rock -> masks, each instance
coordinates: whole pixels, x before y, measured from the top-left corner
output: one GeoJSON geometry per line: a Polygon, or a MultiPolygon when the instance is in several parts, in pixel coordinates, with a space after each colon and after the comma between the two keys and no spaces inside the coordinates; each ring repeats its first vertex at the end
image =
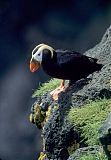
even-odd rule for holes
{"type": "Polygon", "coordinates": [[[57,108],[53,108],[49,118],[47,122],[44,126],[43,131],[42,133],[44,142],[45,148],[44,148],[47,155],[49,159],[62,159],[66,160],[69,156],[68,150],[67,148],[73,144],[73,143],[78,144],[79,140],[79,134],[77,130],[69,124],[68,124],[66,119],[65,118],[65,113],[63,113],[59,107],[57,108]]]}
{"type": "Polygon", "coordinates": [[[103,147],[105,152],[109,159],[111,159],[111,112],[108,117],[102,126],[99,131],[100,135],[100,137],[99,138],[101,143],[103,147]]]}
{"type": "Polygon", "coordinates": [[[108,30],[107,30],[100,43],[93,48],[86,52],[84,54],[88,56],[93,57],[98,59],[98,63],[100,63],[104,65],[100,72],[95,72],[87,77],[85,80],[81,80],[77,82],[71,88],[68,93],[65,93],[61,95],[60,100],[59,99],[60,104],[62,103],[62,99],[65,97],[67,100],[67,94],[70,94],[71,96],[71,103],[74,108],[74,106],[77,107],[83,105],[88,99],[93,100],[97,99],[98,98],[110,98],[111,96],[111,28],[110,26],[108,30]]]}
{"type": "Polygon", "coordinates": [[[109,113],[108,117],[102,126],[99,131],[100,135],[107,134],[109,132],[107,131],[111,129],[111,113],[109,113]]]}
{"type": "MultiPolygon", "coordinates": [[[[108,28],[110,29],[108,29],[103,37],[101,42],[93,48],[83,54],[93,57],[98,58],[98,63],[102,63],[104,65],[102,69],[98,72],[96,72],[90,75],[85,79],[80,80],[78,81],[64,92],[60,94],[58,101],[53,101],[49,95],[48,92],[44,97],[44,95],[35,102],[41,106],[41,110],[47,112],[50,105],[50,114],[48,114],[48,120],[44,119],[44,124],[42,132],[43,142],[43,153],[47,155],[48,159],[56,160],[71,160],[71,157],[68,159],[69,155],[70,157],[70,152],[69,147],[70,149],[73,145],[75,150],[79,147],[84,147],[84,142],[80,142],[81,138],[80,133],[76,128],[76,127],[71,125],[67,120],[66,116],[71,107],[79,107],[83,105],[89,101],[90,100],[94,100],[102,98],[111,98],[111,27],[108,28]]],[[[85,150],[83,149],[79,149],[74,153],[73,157],[81,150],[85,150]]],[[[32,113],[35,114],[36,112],[32,113]]],[[[96,150],[98,150],[97,147],[96,150]]]]}
{"type": "Polygon", "coordinates": [[[82,157],[86,155],[92,156],[94,159],[99,159],[97,156],[96,158],[96,154],[100,153],[98,154],[104,154],[103,151],[102,147],[98,146],[88,146],[90,147],[85,147],[77,149],[75,152],[76,153],[74,153],[67,159],[70,160],[78,160],[82,157]],[[93,157],[94,155],[95,157],[93,157]]]}

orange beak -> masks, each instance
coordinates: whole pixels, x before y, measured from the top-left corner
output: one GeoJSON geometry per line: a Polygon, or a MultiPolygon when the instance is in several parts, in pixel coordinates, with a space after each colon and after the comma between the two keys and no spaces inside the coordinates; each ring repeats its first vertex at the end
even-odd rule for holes
{"type": "Polygon", "coordinates": [[[36,61],[32,60],[30,62],[30,71],[33,72],[37,71],[39,69],[40,65],[40,63],[36,61]]]}

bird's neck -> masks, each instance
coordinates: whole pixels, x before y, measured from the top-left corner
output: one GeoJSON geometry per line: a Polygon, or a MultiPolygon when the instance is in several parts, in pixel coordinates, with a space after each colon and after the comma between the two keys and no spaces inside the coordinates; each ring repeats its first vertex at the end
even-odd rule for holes
{"type": "Polygon", "coordinates": [[[44,57],[46,56],[43,57],[42,66],[43,69],[48,75],[52,69],[53,66],[54,68],[56,61],[56,54],[54,53],[53,57],[44,57]]]}
{"type": "Polygon", "coordinates": [[[52,63],[52,65],[55,61],[56,62],[57,57],[57,53],[54,51],[53,57],[50,56],[50,54],[46,54],[48,55],[44,54],[42,60],[42,65],[47,64],[47,65],[52,63]]]}

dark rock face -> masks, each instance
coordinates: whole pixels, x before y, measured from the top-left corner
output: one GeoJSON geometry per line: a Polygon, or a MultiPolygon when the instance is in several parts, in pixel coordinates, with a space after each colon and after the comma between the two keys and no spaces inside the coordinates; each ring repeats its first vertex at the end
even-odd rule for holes
{"type": "MultiPolygon", "coordinates": [[[[89,80],[88,83],[85,79],[85,82],[88,84],[84,85],[84,83],[81,87],[81,88],[75,85],[73,86],[72,91],[72,102],[73,106],[77,106],[83,104],[83,100],[84,101],[88,99],[92,99],[93,100],[99,98],[105,98],[103,97],[110,98],[111,96],[111,26],[106,32],[102,39],[102,41],[92,49],[84,53],[85,55],[93,57],[98,59],[98,63],[102,63],[104,65],[100,72],[96,72],[88,76],[89,80]]],[[[78,82],[77,82],[77,83],[81,84],[78,82]]]]}
{"type": "Polygon", "coordinates": [[[86,103],[87,103],[88,100],[94,100],[100,98],[111,98],[111,26],[106,32],[102,39],[102,41],[97,45],[93,48],[83,54],[93,57],[98,58],[98,63],[102,63],[104,65],[100,72],[96,72],[90,75],[85,79],[80,80],[77,82],[63,93],[59,97],[58,101],[52,101],[51,97],[48,96],[50,95],[42,96],[41,99],[37,99],[36,103],[42,104],[41,107],[44,110],[49,108],[46,106],[51,106],[50,116],[49,116],[47,121],[45,123],[43,129],[42,134],[44,145],[44,147],[43,152],[47,155],[48,159],[59,160],[64,160],[68,159],[69,155],[69,149],[71,145],[75,143],[75,149],[77,149],[79,143],[79,147],[83,146],[85,145],[80,143],[80,134],[76,129],[76,128],[71,126],[68,121],[67,122],[66,116],[68,112],[71,107],[77,107],[81,106],[86,103]]]}
{"type": "Polygon", "coordinates": [[[43,131],[43,137],[45,145],[45,150],[44,150],[47,155],[49,159],[64,159],[64,160],[68,158],[69,156],[69,154],[67,149],[75,140],[77,144],[79,140],[79,134],[77,130],[73,128],[70,124],[68,124],[64,117],[65,115],[65,113],[62,113],[61,109],[59,108],[55,109],[52,109],[51,115],[47,122],[44,126],[43,131]],[[50,127],[50,131],[49,129],[50,127]]]}
{"type": "Polygon", "coordinates": [[[111,158],[111,112],[108,117],[102,126],[99,131],[100,135],[99,139],[103,147],[106,154],[109,159],[110,160],[111,158]]]}
{"type": "MultiPolygon", "coordinates": [[[[50,159],[62,159],[67,160],[69,156],[69,153],[67,148],[71,146],[74,142],[75,144],[75,150],[77,147],[78,142],[79,144],[80,139],[79,132],[67,122],[67,119],[65,119],[67,112],[70,108],[69,105],[68,96],[67,98],[67,102],[65,102],[65,107],[63,103],[63,105],[59,106],[58,102],[54,102],[51,98],[50,96],[46,96],[42,95],[44,96],[42,97],[36,101],[36,103],[37,105],[39,101],[40,106],[42,111],[46,111],[48,110],[47,106],[51,106],[50,115],[45,123],[42,131],[43,143],[44,143],[43,146],[44,146],[43,151],[47,156],[50,159]]],[[[41,123],[39,123],[37,118],[35,118],[35,123],[37,126],[41,123]]],[[[33,116],[35,117],[36,113],[37,112],[32,112],[33,116]]],[[[34,105],[32,108],[32,111],[34,111],[34,105]]]]}
{"type": "Polygon", "coordinates": [[[107,134],[108,130],[111,130],[111,112],[108,117],[101,128],[100,127],[100,131],[99,129],[100,134],[107,134]]]}

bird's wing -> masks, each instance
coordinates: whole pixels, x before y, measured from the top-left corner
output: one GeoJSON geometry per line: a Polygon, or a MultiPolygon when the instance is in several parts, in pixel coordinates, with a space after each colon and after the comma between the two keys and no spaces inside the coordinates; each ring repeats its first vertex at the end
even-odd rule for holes
{"type": "Polygon", "coordinates": [[[58,50],[56,51],[57,55],[57,62],[58,64],[64,66],[62,65],[67,65],[71,64],[69,65],[73,64],[74,65],[75,63],[75,66],[80,65],[84,65],[84,63],[87,64],[85,63],[89,61],[93,61],[94,60],[90,57],[87,57],[84,55],[80,53],[72,51],[66,50],[65,51],[61,50],[58,50]]]}
{"type": "Polygon", "coordinates": [[[62,68],[63,68],[67,70],[69,69],[73,69],[73,71],[76,70],[74,71],[78,70],[85,71],[89,69],[89,71],[91,66],[91,68],[96,64],[97,60],[97,59],[83,55],[83,54],[73,51],[65,50],[66,51],[59,50],[55,51],[57,52],[57,62],[61,69],[62,68]]]}

